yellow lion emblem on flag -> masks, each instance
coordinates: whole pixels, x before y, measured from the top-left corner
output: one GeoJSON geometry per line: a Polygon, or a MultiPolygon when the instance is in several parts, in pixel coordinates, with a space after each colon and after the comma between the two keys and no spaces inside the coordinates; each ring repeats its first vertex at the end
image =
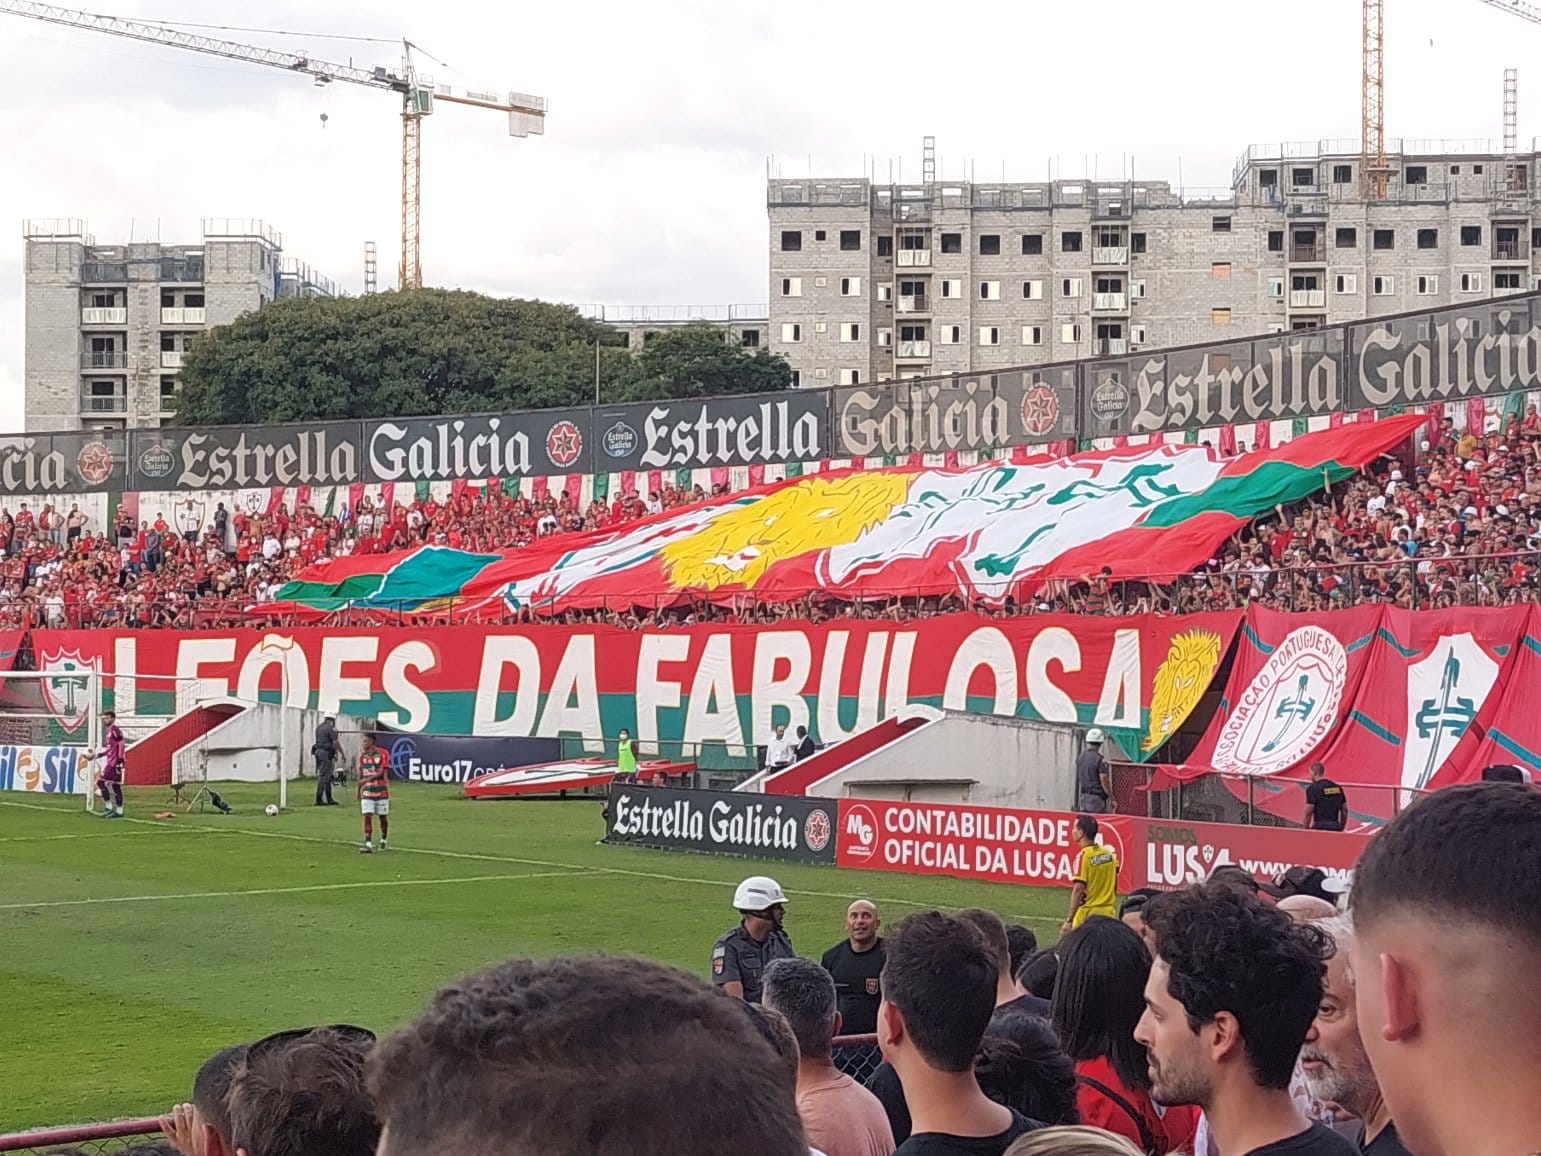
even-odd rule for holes
{"type": "Polygon", "coordinates": [[[1143,751],[1153,751],[1167,741],[1193,710],[1209,685],[1220,659],[1222,639],[1218,633],[1194,629],[1174,636],[1167,656],[1155,674],[1153,681],[1148,730],[1140,744],[1143,751]]]}

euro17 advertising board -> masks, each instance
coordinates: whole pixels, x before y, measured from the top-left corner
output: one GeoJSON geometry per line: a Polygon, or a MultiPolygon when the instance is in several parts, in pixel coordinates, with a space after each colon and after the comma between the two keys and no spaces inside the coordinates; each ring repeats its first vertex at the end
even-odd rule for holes
{"type": "Polygon", "coordinates": [[[598,626],[238,629],[225,631],[35,631],[32,643],[41,671],[92,666],[105,673],[109,703],[121,711],[172,714],[175,688],[199,679],[205,694],[274,701],[379,719],[382,726],[410,734],[473,734],[484,737],[576,737],[592,755],[624,728],[650,753],[660,744],[720,744],[742,754],[769,741],[777,725],[804,726],[823,746],[845,739],[912,704],[1102,727],[1135,759],[1152,756],[1197,705],[1240,623],[1240,612],[1166,617],[1092,618],[1052,614],[994,619],[964,613],[916,621],[852,620],[777,625],[705,625],[650,633],[598,626]]]}

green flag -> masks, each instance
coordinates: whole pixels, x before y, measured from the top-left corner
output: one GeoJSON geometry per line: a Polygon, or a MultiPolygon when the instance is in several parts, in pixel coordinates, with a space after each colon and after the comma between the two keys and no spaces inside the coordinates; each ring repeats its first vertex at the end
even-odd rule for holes
{"type": "Polygon", "coordinates": [[[594,475],[593,488],[593,497],[598,500],[605,501],[608,497],[610,486],[610,474],[602,472],[594,475]]]}

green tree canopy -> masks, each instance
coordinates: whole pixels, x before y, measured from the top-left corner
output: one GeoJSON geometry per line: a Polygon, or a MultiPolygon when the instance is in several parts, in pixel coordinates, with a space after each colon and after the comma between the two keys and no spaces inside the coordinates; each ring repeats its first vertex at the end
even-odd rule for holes
{"type": "Polygon", "coordinates": [[[290,422],[567,406],[593,402],[597,345],[601,398],[607,402],[778,389],[791,386],[785,361],[765,354],[746,355],[709,324],[656,333],[640,357],[630,356],[623,333],[581,317],[574,308],[534,300],[500,299],[469,292],[432,289],[349,298],[290,298],[211,329],[190,348],[180,376],[177,419],[182,425],[290,422]]]}

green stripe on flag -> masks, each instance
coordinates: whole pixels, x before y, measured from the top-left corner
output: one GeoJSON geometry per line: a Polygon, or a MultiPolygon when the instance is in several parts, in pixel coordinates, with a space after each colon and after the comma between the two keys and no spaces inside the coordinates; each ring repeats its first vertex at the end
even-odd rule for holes
{"type": "Polygon", "coordinates": [[[607,500],[609,492],[610,474],[602,472],[594,475],[593,486],[593,498],[600,500],[607,500]]]}
{"type": "Polygon", "coordinates": [[[1199,431],[1195,428],[1188,428],[1183,433],[1183,444],[1188,445],[1193,445],[1198,444],[1199,438],[1199,431]]]}
{"type": "Polygon", "coordinates": [[[506,497],[517,498],[520,492],[520,479],[515,476],[501,478],[500,484],[501,490],[506,497]]]}
{"type": "Polygon", "coordinates": [[[883,464],[884,468],[897,466],[898,462],[897,455],[891,454],[886,454],[883,458],[883,464]]]}
{"type": "Polygon", "coordinates": [[[803,463],[800,461],[792,461],[787,463],[785,470],[785,476],[789,478],[802,476],[803,472],[803,463]]]}
{"type": "Polygon", "coordinates": [[[1278,504],[1291,502],[1315,492],[1323,485],[1323,474],[1331,484],[1356,476],[1359,471],[1334,461],[1317,467],[1304,467],[1283,461],[1265,461],[1245,474],[1222,476],[1201,492],[1173,499],[1154,507],[1141,523],[1144,527],[1165,528],[1207,513],[1215,512],[1237,517],[1249,517],[1271,509],[1278,504]]]}
{"type": "Polygon", "coordinates": [[[284,584],[275,594],[275,600],[298,603],[321,610],[337,609],[357,600],[370,598],[378,592],[385,580],[385,574],[369,574],[353,576],[337,583],[326,583],[295,581],[284,584]]]}
{"type": "Polygon", "coordinates": [[[681,468],[676,471],[675,482],[676,488],[687,490],[691,488],[692,482],[692,470],[688,468],[681,468]]]}
{"type": "Polygon", "coordinates": [[[1301,437],[1305,435],[1309,432],[1309,420],[1305,417],[1297,417],[1292,420],[1292,437],[1301,437]]]}

